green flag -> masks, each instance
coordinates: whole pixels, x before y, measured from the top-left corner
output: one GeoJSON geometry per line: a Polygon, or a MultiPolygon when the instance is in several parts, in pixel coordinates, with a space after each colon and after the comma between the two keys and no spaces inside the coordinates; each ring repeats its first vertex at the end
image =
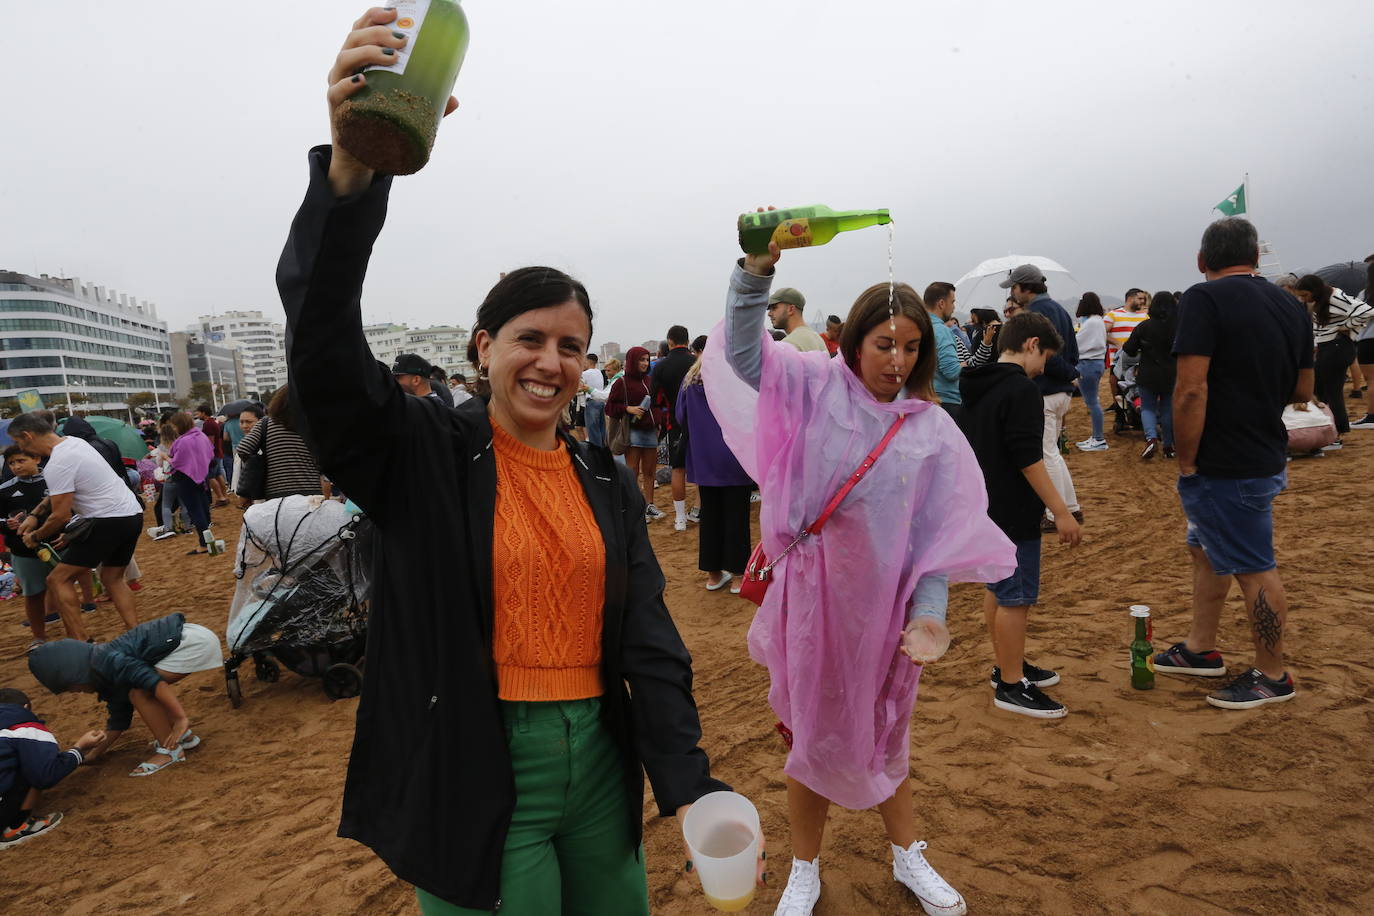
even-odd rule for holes
{"type": "Polygon", "coordinates": [[[1243,183],[1231,195],[1213,207],[1227,217],[1246,214],[1246,204],[1245,187],[1243,183]]]}

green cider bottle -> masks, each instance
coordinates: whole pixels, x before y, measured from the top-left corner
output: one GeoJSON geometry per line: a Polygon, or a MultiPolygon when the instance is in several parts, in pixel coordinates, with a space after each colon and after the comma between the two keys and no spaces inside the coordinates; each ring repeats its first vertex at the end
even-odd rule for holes
{"type": "Polygon", "coordinates": [[[395,64],[366,68],[366,86],[339,106],[334,120],[339,143],[349,154],[376,171],[396,175],[414,174],[426,164],[468,46],[469,32],[465,14],[458,0],[392,0],[387,6],[399,12],[389,28],[407,35],[406,45],[397,50],[395,64]]]}
{"type": "Polygon", "coordinates": [[[776,242],[781,250],[824,245],[841,232],[891,223],[891,218],[887,209],[872,210],[836,211],[821,205],[740,214],[738,222],[740,248],[747,254],[766,254],[770,242],[776,242]]]}
{"type": "Polygon", "coordinates": [[[1153,658],[1151,609],[1143,605],[1133,605],[1130,610],[1135,626],[1134,638],[1130,646],[1131,666],[1131,687],[1140,690],[1154,689],[1155,684],[1155,672],[1153,658]]]}

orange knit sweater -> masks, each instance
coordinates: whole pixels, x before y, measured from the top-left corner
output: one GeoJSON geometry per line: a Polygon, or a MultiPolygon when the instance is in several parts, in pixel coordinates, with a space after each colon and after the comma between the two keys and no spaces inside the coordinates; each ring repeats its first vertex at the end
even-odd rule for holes
{"type": "Polygon", "coordinates": [[[492,421],[497,477],[493,550],[493,593],[495,612],[493,651],[502,701],[557,701],[600,697],[604,692],[600,671],[605,572],[605,543],[565,447],[547,451],[534,449],[517,441],[492,421]]]}

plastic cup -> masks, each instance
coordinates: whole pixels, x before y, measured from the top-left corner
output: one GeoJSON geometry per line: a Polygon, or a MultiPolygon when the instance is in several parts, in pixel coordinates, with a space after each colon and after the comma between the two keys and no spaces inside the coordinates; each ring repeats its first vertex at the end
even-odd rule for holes
{"type": "Polygon", "coordinates": [[[752,803],[742,795],[727,790],[703,795],[691,807],[683,821],[683,833],[707,900],[716,909],[728,912],[743,910],[754,897],[761,830],[758,813],[752,803]]]}

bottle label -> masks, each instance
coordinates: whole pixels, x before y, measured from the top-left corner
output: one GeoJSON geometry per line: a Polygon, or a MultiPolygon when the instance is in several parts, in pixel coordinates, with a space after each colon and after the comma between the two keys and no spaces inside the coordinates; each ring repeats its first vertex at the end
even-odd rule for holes
{"type": "Polygon", "coordinates": [[[813,234],[807,218],[783,220],[774,230],[772,240],[782,249],[808,247],[813,244],[813,234]]]}
{"type": "Polygon", "coordinates": [[[430,0],[390,0],[384,8],[397,10],[397,18],[387,28],[406,34],[406,42],[404,46],[396,50],[394,63],[385,66],[375,65],[366,67],[364,71],[381,70],[404,75],[408,60],[430,5],[430,0]]]}

